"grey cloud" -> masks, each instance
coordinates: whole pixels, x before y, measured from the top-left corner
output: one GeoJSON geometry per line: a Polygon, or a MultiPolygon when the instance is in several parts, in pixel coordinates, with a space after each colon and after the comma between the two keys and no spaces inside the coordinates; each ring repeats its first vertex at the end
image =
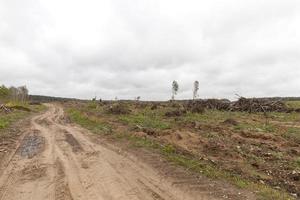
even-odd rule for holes
{"type": "Polygon", "coordinates": [[[199,97],[235,98],[235,93],[247,96],[275,96],[279,95],[298,96],[300,53],[300,4],[298,0],[236,1],[213,0],[208,2],[192,0],[141,1],[135,2],[124,0],[103,1],[89,0],[64,1],[54,0],[26,1],[13,0],[0,2],[0,82],[9,85],[27,85],[31,93],[37,94],[84,98],[91,98],[96,94],[100,98],[113,99],[116,95],[120,98],[133,98],[140,95],[144,99],[165,100],[170,98],[172,80],[178,80],[180,88],[178,98],[190,98],[192,94],[192,85],[194,80],[198,80],[200,84],[199,97]]]}

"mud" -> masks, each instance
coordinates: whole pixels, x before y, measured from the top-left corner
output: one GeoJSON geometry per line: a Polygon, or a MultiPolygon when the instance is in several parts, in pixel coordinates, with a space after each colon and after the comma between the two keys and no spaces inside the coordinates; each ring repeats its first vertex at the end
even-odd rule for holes
{"type": "Polygon", "coordinates": [[[45,142],[44,138],[40,136],[35,132],[33,135],[29,135],[24,138],[18,150],[18,152],[22,157],[27,158],[31,158],[33,157],[43,150],[43,149],[45,142]]]}

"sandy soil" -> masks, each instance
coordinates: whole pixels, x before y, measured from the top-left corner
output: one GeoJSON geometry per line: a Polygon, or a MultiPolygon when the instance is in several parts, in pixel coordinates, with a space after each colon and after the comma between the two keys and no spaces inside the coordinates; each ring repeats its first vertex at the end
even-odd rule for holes
{"type": "Polygon", "coordinates": [[[180,199],[188,200],[191,199],[216,199],[203,192],[191,192],[178,187],[170,181],[161,176],[155,169],[145,163],[137,162],[132,157],[121,154],[114,150],[91,140],[89,131],[63,121],[64,113],[62,108],[56,105],[48,104],[49,110],[43,114],[33,117],[30,124],[20,141],[16,149],[2,165],[0,173],[0,200],[45,200],[49,199],[62,200],[78,200],[76,199],[93,200],[100,199],[107,200],[113,199],[132,200],[137,199],[146,200],[157,199],[155,200],[180,199]]]}

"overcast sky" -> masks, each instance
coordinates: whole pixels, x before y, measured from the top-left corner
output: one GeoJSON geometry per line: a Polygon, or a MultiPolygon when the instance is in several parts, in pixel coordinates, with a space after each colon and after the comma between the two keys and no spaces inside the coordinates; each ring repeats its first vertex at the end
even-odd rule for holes
{"type": "Polygon", "coordinates": [[[199,94],[200,98],[227,98],[234,99],[236,93],[247,97],[260,96],[300,96],[300,0],[294,0],[177,0],[25,0],[0,0],[0,83],[9,86],[27,85],[30,93],[35,94],[82,98],[91,98],[96,94],[98,98],[109,99],[132,99],[138,95],[144,100],[166,100],[171,98],[171,82],[176,79],[179,84],[179,92],[176,98],[192,98],[193,81],[198,80],[200,84],[199,94]]]}

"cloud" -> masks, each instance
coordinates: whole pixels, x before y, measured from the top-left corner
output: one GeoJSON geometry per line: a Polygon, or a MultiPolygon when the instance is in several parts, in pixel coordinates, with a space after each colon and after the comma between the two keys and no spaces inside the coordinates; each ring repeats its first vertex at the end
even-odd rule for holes
{"type": "Polygon", "coordinates": [[[200,84],[199,95],[203,98],[234,98],[236,93],[246,96],[298,96],[300,53],[300,3],[296,0],[239,1],[233,0],[226,1],[214,0],[208,2],[192,0],[182,1],[178,0],[150,1],[106,0],[102,1],[90,0],[67,0],[63,1],[53,0],[27,1],[12,0],[0,2],[0,81],[7,85],[27,85],[32,94],[50,95],[83,98],[90,98],[96,95],[105,99],[111,99],[115,97],[132,99],[140,95],[142,99],[167,100],[171,95],[171,82],[176,79],[179,83],[179,93],[177,98],[191,98],[193,81],[198,80],[200,84]]]}

